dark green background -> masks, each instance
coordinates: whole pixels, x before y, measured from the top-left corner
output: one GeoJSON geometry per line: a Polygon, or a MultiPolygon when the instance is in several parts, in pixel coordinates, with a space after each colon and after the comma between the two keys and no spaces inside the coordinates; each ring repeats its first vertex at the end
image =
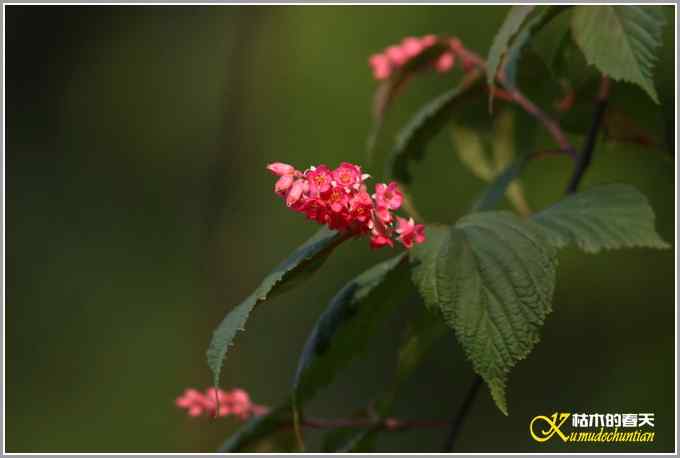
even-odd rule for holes
{"type": "MultiPolygon", "coordinates": [[[[6,11],[6,162],[7,168],[6,449],[15,452],[212,451],[238,424],[231,420],[188,419],[172,403],[186,386],[205,387],[211,382],[203,354],[214,326],[231,307],[249,294],[264,274],[317,228],[287,210],[272,193],[273,180],[263,167],[276,159],[304,167],[313,163],[364,162],[364,142],[370,126],[369,108],[374,84],[366,61],[370,54],[408,35],[450,33],[484,56],[508,7],[8,7],[6,11]]],[[[458,452],[578,451],[555,440],[539,445],[528,437],[528,422],[533,416],[555,412],[655,412],[657,440],[654,444],[583,446],[590,451],[672,451],[674,429],[674,253],[637,249],[591,256],[572,249],[562,251],[554,306],[537,349],[510,374],[508,418],[499,412],[483,389],[455,447],[458,452]]],[[[286,397],[298,355],[310,329],[332,294],[355,274],[390,253],[369,251],[366,240],[343,245],[310,283],[259,308],[225,362],[224,385],[246,387],[258,403],[274,404],[286,397]]],[[[674,151],[608,144],[599,146],[584,185],[614,181],[631,182],[650,198],[662,237],[674,241],[674,151]]],[[[402,394],[395,411],[403,418],[449,418],[474,376],[453,336],[441,340],[402,394]]],[[[457,159],[445,134],[434,143],[425,162],[415,167],[414,197],[427,220],[450,222],[462,215],[483,186],[457,159]]],[[[310,415],[344,417],[373,398],[390,378],[402,322],[396,317],[374,340],[374,346],[310,406],[310,415]]],[[[524,181],[530,205],[538,209],[560,197],[572,167],[566,159],[549,159],[531,164],[524,181]]],[[[427,76],[412,84],[390,119],[388,141],[413,110],[451,83],[447,77],[427,76]]],[[[443,430],[382,434],[377,446],[380,451],[438,452],[445,436],[443,430]]],[[[658,113],[641,91],[624,83],[613,87],[615,98],[640,124],[660,127],[651,113],[658,113]]],[[[670,9],[657,82],[663,101],[673,101],[673,15],[670,9]]]]}

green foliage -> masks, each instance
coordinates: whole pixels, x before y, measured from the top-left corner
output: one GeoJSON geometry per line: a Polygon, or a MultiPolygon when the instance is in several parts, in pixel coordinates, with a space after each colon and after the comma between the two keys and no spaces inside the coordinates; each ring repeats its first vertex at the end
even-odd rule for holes
{"type": "Polygon", "coordinates": [[[455,332],[475,370],[486,382],[499,409],[507,415],[505,388],[508,373],[517,362],[527,356],[539,338],[539,330],[551,308],[556,271],[555,249],[574,242],[587,252],[596,252],[601,249],[640,246],[656,248],[669,247],[654,231],[654,215],[645,198],[635,189],[626,185],[605,185],[572,195],[528,220],[523,220],[507,212],[484,212],[466,216],[452,226],[429,226],[427,230],[428,241],[412,250],[412,277],[429,309],[440,311],[445,321],[455,332]]]}
{"type": "Polygon", "coordinates": [[[415,114],[399,134],[394,148],[387,162],[386,175],[393,178],[402,183],[408,183],[412,180],[408,169],[408,165],[411,160],[419,161],[423,158],[425,149],[434,136],[440,132],[451,119],[458,105],[468,97],[473,94],[475,89],[481,88],[481,80],[474,75],[465,80],[455,88],[444,93],[428,103],[415,114]]]}
{"type": "Polygon", "coordinates": [[[541,9],[530,19],[525,23],[508,48],[505,57],[505,86],[511,88],[516,87],[516,77],[518,64],[522,51],[532,38],[537,33],[556,16],[568,8],[569,6],[556,5],[554,6],[546,6],[541,9]]]}
{"type": "Polygon", "coordinates": [[[374,123],[367,142],[367,149],[370,160],[380,134],[387,112],[399,93],[404,89],[409,80],[418,73],[431,68],[433,62],[446,50],[446,46],[440,43],[437,43],[418,55],[409,60],[401,67],[395,70],[388,79],[380,83],[375,92],[374,96],[372,113],[374,123]]]}
{"type": "Polygon", "coordinates": [[[290,404],[286,402],[270,411],[264,415],[253,417],[246,422],[221,445],[218,451],[220,453],[233,453],[242,452],[247,448],[252,446],[260,440],[272,434],[277,431],[283,426],[290,422],[290,404]]]}
{"type": "Polygon", "coordinates": [[[250,314],[257,304],[295,285],[300,281],[305,279],[319,268],[337,245],[343,240],[342,236],[336,232],[324,228],[296,250],[269,274],[264,279],[258,288],[240,304],[228,313],[215,330],[207,352],[207,358],[208,364],[213,374],[213,382],[215,386],[219,385],[219,379],[224,358],[238,331],[243,329],[250,314]]]}
{"type": "MultiPolygon", "coordinates": [[[[486,70],[487,83],[489,87],[494,87],[494,82],[503,56],[506,52],[513,36],[516,34],[524,22],[536,6],[528,5],[518,5],[511,7],[506,18],[495,36],[488,54],[487,61],[487,72],[486,70]]],[[[493,97],[492,92],[490,95],[490,104],[493,97]]]]}
{"type": "MultiPolygon", "coordinates": [[[[420,316],[411,322],[398,355],[395,379],[370,408],[359,411],[358,416],[376,418],[375,428],[340,428],[325,434],[323,451],[371,451],[380,428],[379,420],[388,416],[402,382],[412,375],[435,341],[451,327],[475,371],[484,379],[499,410],[508,416],[506,385],[511,369],[529,354],[540,338],[541,327],[551,311],[557,271],[557,250],[572,243],[590,254],[606,249],[632,247],[669,248],[655,231],[654,214],[646,198],[631,186],[619,184],[601,185],[567,197],[532,216],[518,178],[533,155],[536,119],[525,114],[531,125],[515,128],[513,111],[505,111],[494,118],[492,138],[478,124],[490,125],[487,111],[481,122],[473,106],[458,118],[460,103],[480,97],[486,84],[493,88],[495,76],[502,65],[504,87],[516,88],[518,61],[531,40],[569,6],[512,6],[488,53],[486,83],[477,69],[468,72],[462,83],[424,105],[400,132],[386,165],[386,174],[404,185],[411,182],[410,162],[422,160],[432,139],[455,119],[451,137],[458,156],[474,175],[490,183],[472,208],[471,213],[452,225],[426,224],[427,242],[378,264],[352,280],[334,296],[312,330],[299,359],[292,389],[293,410],[313,398],[319,390],[331,384],[338,372],[365,349],[375,333],[398,303],[408,298],[409,274],[424,303],[420,316]],[[505,194],[523,218],[506,211],[491,211],[505,194]]],[[[571,23],[565,14],[558,38],[540,50],[542,58],[567,89],[578,83],[590,95],[593,69],[588,77],[571,78],[575,74],[588,75],[588,69],[568,69],[576,56],[583,61],[579,46],[588,62],[610,77],[638,83],[656,102],[657,98],[651,75],[664,21],[658,9],[639,6],[581,6],[572,8],[571,23]]],[[[317,269],[343,237],[324,229],[271,273],[251,296],[229,313],[215,332],[207,357],[217,385],[224,356],[235,335],[256,305],[317,269]]],[[[374,129],[368,147],[372,149],[389,105],[411,77],[427,67],[446,49],[438,44],[404,66],[379,86],[374,103],[374,129]]],[[[290,421],[290,402],[270,414],[251,421],[222,447],[235,452],[290,421]]],[[[540,81],[532,87],[532,99],[543,87],[540,81]]],[[[551,101],[558,99],[551,87],[551,101]]]]}
{"type": "Polygon", "coordinates": [[[492,155],[487,154],[481,135],[472,129],[460,126],[454,126],[452,130],[452,139],[457,153],[463,163],[468,166],[473,173],[484,181],[493,182],[494,186],[488,188],[474,206],[473,211],[484,209],[491,209],[505,193],[508,199],[520,215],[528,215],[530,211],[523,189],[518,177],[530,154],[524,154],[515,159],[515,116],[511,110],[505,110],[496,117],[492,149],[492,155]]]}
{"type": "Polygon", "coordinates": [[[474,214],[464,218],[452,227],[429,227],[427,234],[430,241],[412,250],[414,281],[429,308],[439,309],[445,321],[454,331],[476,371],[487,383],[500,410],[507,414],[505,387],[507,375],[516,362],[528,354],[538,340],[538,331],[545,317],[551,311],[551,300],[555,279],[555,251],[546,241],[541,228],[506,212],[489,212],[474,214]]]}
{"type": "Polygon", "coordinates": [[[663,249],[670,246],[657,235],[654,225],[654,213],[647,200],[641,193],[631,186],[622,184],[613,184],[594,187],[579,193],[568,196],[559,202],[535,215],[533,219],[544,227],[551,243],[558,248],[573,243],[586,252],[595,253],[604,249],[643,247],[663,249]]]}
{"type": "Polygon", "coordinates": [[[658,96],[653,83],[652,70],[657,59],[656,52],[661,43],[662,31],[665,20],[660,6],[642,6],[638,5],[602,6],[579,6],[574,9],[571,26],[574,39],[584,54],[588,63],[593,65],[603,73],[615,79],[634,83],[642,87],[653,100],[658,103],[658,96]]]}
{"type": "Polygon", "coordinates": [[[522,188],[515,188],[516,191],[511,191],[511,185],[515,183],[519,185],[515,180],[518,178],[531,158],[531,154],[524,154],[513,159],[494,179],[472,206],[471,211],[480,211],[494,208],[506,192],[517,209],[528,209],[527,205],[524,199],[522,188]]]}
{"type": "Polygon", "coordinates": [[[293,385],[297,400],[302,401],[311,398],[317,390],[331,383],[339,369],[346,364],[355,356],[365,349],[367,343],[384,321],[387,314],[393,310],[408,292],[410,285],[404,252],[371,268],[355,278],[339,291],[331,301],[328,308],[320,317],[309,337],[300,358],[293,385]]]}

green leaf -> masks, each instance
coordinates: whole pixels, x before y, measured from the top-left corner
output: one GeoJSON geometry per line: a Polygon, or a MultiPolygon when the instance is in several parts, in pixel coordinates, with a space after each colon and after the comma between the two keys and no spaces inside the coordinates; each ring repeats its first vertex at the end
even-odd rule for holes
{"type": "Polygon", "coordinates": [[[420,315],[412,322],[407,335],[399,351],[395,382],[393,392],[395,395],[400,385],[404,383],[416,370],[420,364],[423,357],[428,353],[435,341],[444,335],[448,330],[443,322],[441,314],[438,309],[435,314],[429,308],[422,308],[420,315]]]}
{"type": "Polygon", "coordinates": [[[341,234],[324,228],[295,251],[269,274],[265,278],[257,289],[240,304],[229,312],[214,332],[207,353],[208,364],[213,374],[213,384],[218,386],[224,358],[234,338],[239,330],[243,330],[250,314],[257,304],[293,286],[313,273],[320,267],[334,249],[344,238],[341,234]]]}
{"type": "Polygon", "coordinates": [[[544,7],[540,10],[529,20],[524,25],[521,30],[514,38],[512,44],[508,47],[505,58],[505,81],[504,86],[513,89],[516,85],[517,66],[523,49],[529,43],[530,39],[559,14],[571,6],[557,5],[544,7]]]}
{"type": "Polygon", "coordinates": [[[405,261],[406,252],[376,265],[352,280],[335,295],[325,312],[321,315],[310,335],[300,357],[293,383],[293,388],[297,401],[309,400],[321,388],[331,383],[339,369],[364,350],[369,340],[377,331],[384,321],[385,316],[394,309],[398,301],[403,300],[410,286],[407,263],[405,261]]]}
{"type": "Polygon", "coordinates": [[[518,209],[529,208],[525,202],[522,188],[511,188],[512,184],[520,184],[516,181],[530,160],[532,154],[523,154],[512,161],[504,170],[499,173],[493,181],[484,191],[481,196],[474,204],[471,210],[472,212],[483,211],[487,211],[494,208],[505,194],[509,193],[509,198],[518,209]]]}
{"type": "Polygon", "coordinates": [[[487,154],[482,140],[482,136],[473,129],[466,127],[457,125],[453,125],[451,129],[451,136],[455,151],[463,164],[467,166],[474,175],[487,182],[493,180],[495,173],[495,168],[487,154]]]}
{"type": "Polygon", "coordinates": [[[485,380],[499,409],[507,415],[505,388],[508,373],[517,362],[527,356],[539,338],[539,329],[550,310],[556,270],[555,250],[546,240],[542,230],[536,223],[522,220],[508,212],[487,212],[473,214],[462,219],[453,227],[431,226],[427,228],[427,242],[412,248],[413,280],[429,308],[440,310],[446,323],[452,328],[477,373],[485,380]]]}
{"type": "MultiPolygon", "coordinates": [[[[462,162],[468,166],[474,174],[483,180],[492,183],[474,205],[472,211],[491,210],[505,194],[518,213],[525,216],[532,213],[524,195],[523,188],[518,178],[529,158],[530,153],[525,153],[515,160],[515,143],[519,143],[523,147],[527,146],[515,134],[515,116],[511,110],[505,110],[496,117],[493,141],[493,158],[489,158],[484,149],[481,136],[473,130],[465,127],[453,126],[452,137],[455,148],[462,162]]],[[[524,130],[533,130],[530,126],[524,130]]]]}
{"type": "MultiPolygon", "coordinates": [[[[410,286],[408,266],[405,252],[372,267],[351,281],[334,296],[325,312],[321,315],[310,335],[300,356],[298,366],[293,383],[293,405],[294,409],[314,396],[318,390],[330,384],[340,369],[365,350],[370,339],[376,334],[388,313],[393,311],[398,301],[402,301],[410,286]]],[[[355,433],[348,436],[338,451],[357,451],[370,443],[370,437],[355,433]]]]}
{"type": "Polygon", "coordinates": [[[258,441],[276,432],[291,421],[290,416],[290,404],[286,402],[262,416],[253,417],[241,426],[237,431],[227,438],[218,450],[219,453],[232,453],[241,452],[248,447],[252,446],[258,441]]]}
{"type": "Polygon", "coordinates": [[[426,242],[415,246],[410,251],[410,257],[412,264],[412,279],[424,300],[426,307],[433,313],[438,313],[440,309],[441,300],[437,286],[439,281],[438,274],[439,265],[437,264],[436,259],[440,252],[444,252],[450,239],[448,227],[436,224],[428,224],[426,227],[426,242]]]}
{"type": "Polygon", "coordinates": [[[374,123],[367,141],[367,145],[368,159],[371,160],[373,151],[378,141],[386,115],[389,109],[398,95],[402,92],[410,79],[419,73],[432,68],[432,65],[441,54],[449,48],[444,42],[437,43],[411,59],[398,69],[386,80],[379,84],[374,94],[372,111],[374,123]]]}
{"type": "Polygon", "coordinates": [[[625,6],[577,6],[573,13],[571,27],[574,39],[584,54],[588,63],[595,66],[598,70],[616,80],[632,82],[642,87],[653,100],[658,104],[658,96],[653,82],[652,71],[657,58],[656,49],[661,45],[662,31],[665,22],[662,9],[658,6],[641,6],[627,5],[625,6]]]}
{"type": "Polygon", "coordinates": [[[429,309],[440,310],[445,322],[453,329],[477,373],[485,380],[499,409],[507,414],[505,387],[509,371],[520,360],[527,356],[539,338],[540,327],[550,311],[556,272],[555,249],[573,242],[589,253],[605,249],[639,246],[657,248],[669,247],[654,230],[654,215],[645,197],[630,186],[614,184],[596,187],[568,197],[529,219],[521,219],[507,212],[484,212],[466,216],[450,227],[431,225],[426,229],[427,241],[411,249],[412,278],[429,309]]]}
{"type": "MultiPolygon", "coordinates": [[[[487,69],[486,73],[487,79],[487,83],[490,88],[494,87],[495,78],[503,56],[507,49],[512,38],[517,32],[535,7],[531,5],[519,5],[511,7],[503,23],[495,36],[488,54],[487,61],[487,69]]],[[[493,98],[493,94],[491,91],[489,100],[490,106],[493,98]]]]}
{"type": "Polygon", "coordinates": [[[387,162],[386,175],[406,184],[412,180],[407,166],[411,160],[419,161],[423,158],[424,152],[428,144],[447,124],[451,119],[458,105],[476,92],[472,89],[481,89],[481,79],[474,73],[470,78],[465,79],[459,86],[442,94],[431,101],[418,111],[401,131],[397,138],[396,144],[387,162]]]}
{"type": "Polygon", "coordinates": [[[572,242],[586,252],[595,253],[603,249],[609,249],[630,247],[669,248],[668,244],[656,233],[654,225],[654,213],[645,196],[631,186],[623,184],[610,184],[597,186],[569,196],[537,214],[532,218],[546,229],[549,240],[557,247],[563,247],[572,242]]]}
{"type": "MultiPolygon", "coordinates": [[[[435,314],[422,307],[418,307],[419,315],[411,322],[404,340],[399,350],[394,380],[390,387],[373,403],[373,415],[380,418],[388,417],[401,386],[416,370],[434,343],[448,331],[448,327],[444,324],[439,313],[435,314]]],[[[381,429],[377,427],[357,432],[356,429],[342,428],[327,434],[324,440],[323,452],[372,452],[374,448],[374,442],[381,429]]],[[[362,411],[362,417],[366,417],[367,413],[362,411]]]]}

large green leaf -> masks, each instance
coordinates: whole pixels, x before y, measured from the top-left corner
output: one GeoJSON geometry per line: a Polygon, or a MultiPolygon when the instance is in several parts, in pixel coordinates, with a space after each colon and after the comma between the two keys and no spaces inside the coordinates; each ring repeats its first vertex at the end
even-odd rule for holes
{"type": "Polygon", "coordinates": [[[387,162],[386,176],[394,178],[401,183],[409,183],[411,178],[408,168],[409,162],[413,160],[417,161],[422,159],[428,143],[445,127],[452,117],[460,103],[475,93],[474,89],[481,89],[483,81],[474,74],[455,88],[444,93],[432,100],[417,112],[400,132],[395,145],[387,162]]]}
{"type": "Polygon", "coordinates": [[[516,362],[527,356],[538,340],[540,327],[550,311],[556,271],[555,249],[573,242],[589,253],[605,249],[639,246],[657,248],[669,247],[654,230],[654,214],[644,196],[630,186],[614,184],[594,187],[584,192],[571,195],[529,219],[521,219],[507,212],[482,212],[464,217],[453,226],[430,225],[427,229],[427,241],[411,250],[413,280],[429,308],[441,312],[446,323],[452,328],[478,374],[484,378],[499,409],[507,414],[505,384],[509,372],[516,362]]]}
{"type": "Polygon", "coordinates": [[[440,310],[446,323],[453,328],[476,372],[484,378],[499,409],[507,415],[505,386],[508,373],[517,361],[527,356],[537,341],[539,329],[550,310],[555,278],[555,250],[546,240],[540,227],[534,223],[522,220],[508,212],[486,212],[467,216],[451,227],[431,226],[427,229],[428,241],[412,250],[413,278],[429,308],[440,310]]]}
{"type": "Polygon", "coordinates": [[[653,100],[658,103],[658,96],[653,83],[652,72],[657,57],[656,50],[661,45],[662,31],[665,22],[661,7],[635,5],[603,6],[579,6],[574,9],[571,26],[574,39],[584,54],[588,63],[593,65],[600,71],[616,80],[632,82],[642,87],[653,100]]]}
{"type": "Polygon", "coordinates": [[[338,370],[363,350],[370,339],[379,329],[385,318],[407,294],[410,287],[408,266],[405,261],[406,252],[380,263],[358,276],[341,289],[331,301],[328,308],[320,317],[309,337],[301,355],[293,383],[293,387],[297,401],[303,401],[312,397],[317,390],[331,383],[338,370]]]}
{"type": "MultiPolygon", "coordinates": [[[[511,7],[503,23],[495,36],[488,54],[486,75],[487,79],[487,83],[489,87],[494,87],[495,78],[503,56],[506,52],[512,38],[518,31],[526,19],[535,8],[533,5],[518,5],[511,7]]],[[[491,93],[490,97],[494,97],[491,93]]]]}
{"type": "Polygon", "coordinates": [[[670,246],[656,233],[654,225],[654,213],[646,198],[632,186],[623,184],[610,184],[597,186],[569,196],[550,207],[533,216],[533,219],[545,228],[550,241],[557,247],[562,247],[572,242],[585,251],[594,253],[604,249],[610,249],[630,247],[666,248],[670,246]]]}
{"type": "Polygon", "coordinates": [[[323,228],[313,237],[297,249],[268,275],[264,279],[257,289],[240,304],[229,312],[214,332],[207,353],[208,364],[213,374],[213,382],[215,386],[219,385],[219,380],[224,358],[238,331],[243,330],[250,314],[257,304],[291,287],[306,278],[320,267],[333,250],[344,238],[340,233],[323,228]]]}

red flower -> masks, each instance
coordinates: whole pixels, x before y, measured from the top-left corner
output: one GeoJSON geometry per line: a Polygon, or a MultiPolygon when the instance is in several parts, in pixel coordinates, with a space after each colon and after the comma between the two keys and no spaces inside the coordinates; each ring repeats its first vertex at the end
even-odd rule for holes
{"type": "Polygon", "coordinates": [[[232,415],[244,420],[252,416],[262,415],[270,410],[265,406],[253,404],[247,392],[241,389],[237,388],[227,392],[220,389],[212,388],[206,389],[205,394],[191,388],[185,390],[183,394],[176,399],[175,404],[179,407],[186,410],[189,416],[196,417],[203,415],[215,417],[223,417],[232,415]]]}
{"type": "Polygon", "coordinates": [[[302,172],[287,164],[281,163],[270,164],[267,168],[279,177],[275,187],[275,192],[285,199],[286,205],[294,211],[305,214],[307,218],[325,225],[334,230],[347,232],[351,235],[370,234],[370,245],[374,248],[393,245],[395,231],[398,235],[397,239],[407,248],[424,240],[421,229],[408,229],[407,226],[396,228],[392,211],[400,208],[403,201],[403,195],[395,182],[377,184],[373,196],[368,193],[364,183],[370,176],[363,173],[360,166],[343,161],[335,170],[330,170],[326,165],[313,166],[302,172]]]}

